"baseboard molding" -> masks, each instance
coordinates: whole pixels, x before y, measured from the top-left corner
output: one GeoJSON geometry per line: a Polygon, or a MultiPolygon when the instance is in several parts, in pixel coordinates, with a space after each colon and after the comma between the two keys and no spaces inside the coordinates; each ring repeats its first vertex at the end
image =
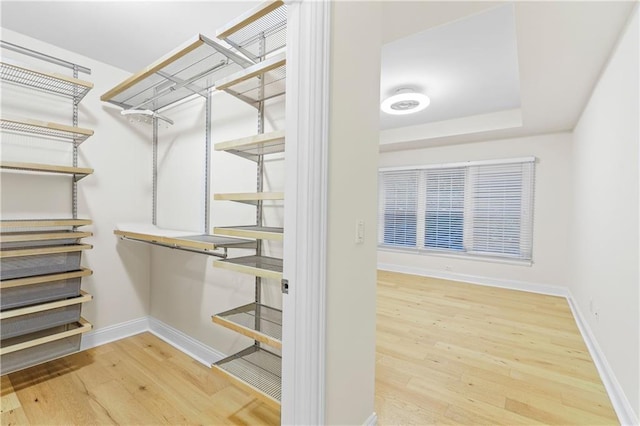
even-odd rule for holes
{"type": "Polygon", "coordinates": [[[412,267],[408,267],[400,265],[379,263],[377,269],[388,271],[429,277],[464,282],[474,284],[536,293],[555,296],[566,297],[569,295],[568,289],[560,286],[522,281],[501,279],[443,271],[412,267]]]}
{"type": "Polygon", "coordinates": [[[511,289],[556,296],[565,297],[571,309],[579,330],[594,362],[620,422],[624,426],[635,426],[639,424],[639,420],[608,362],[594,335],[576,303],[569,289],[563,287],[518,281],[506,280],[441,271],[390,264],[379,263],[378,269],[388,271],[435,278],[459,281],[473,284],[511,289]]]}
{"type": "Polygon", "coordinates": [[[214,363],[226,357],[226,355],[202,343],[182,332],[152,317],[149,317],[149,331],[156,336],[208,367],[214,363]]]}
{"type": "Polygon", "coordinates": [[[615,375],[596,339],[589,325],[572,295],[570,291],[567,299],[578,327],[597,369],[613,405],[615,411],[622,426],[634,426],[639,424],[639,420],[615,375]]]}
{"type": "Polygon", "coordinates": [[[363,424],[363,426],[376,426],[377,424],[377,415],[374,411],[367,419],[363,424]]]}
{"type": "Polygon", "coordinates": [[[81,350],[89,349],[145,332],[149,332],[206,366],[210,366],[213,363],[225,357],[226,355],[212,348],[205,345],[182,332],[150,316],[147,316],[122,323],[98,329],[87,333],[83,335],[81,346],[81,350]]]}
{"type": "Polygon", "coordinates": [[[143,317],[91,331],[82,335],[81,350],[84,350],[99,346],[144,332],[149,330],[149,317],[143,317]]]}

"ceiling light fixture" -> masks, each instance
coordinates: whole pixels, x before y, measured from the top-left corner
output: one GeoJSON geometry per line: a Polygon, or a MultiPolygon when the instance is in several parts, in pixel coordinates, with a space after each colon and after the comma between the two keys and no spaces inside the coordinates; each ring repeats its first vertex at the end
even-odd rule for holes
{"type": "Polygon", "coordinates": [[[430,100],[426,95],[419,93],[412,89],[408,88],[402,88],[397,90],[395,94],[384,100],[381,104],[382,111],[388,114],[397,115],[402,115],[415,113],[423,110],[429,106],[430,100]]]}

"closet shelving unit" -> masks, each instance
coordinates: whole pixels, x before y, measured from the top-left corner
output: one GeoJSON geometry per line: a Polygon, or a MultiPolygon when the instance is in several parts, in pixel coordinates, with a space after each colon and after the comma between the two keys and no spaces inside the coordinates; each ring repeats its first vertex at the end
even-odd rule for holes
{"type": "Polygon", "coordinates": [[[228,248],[255,248],[255,242],[231,237],[208,234],[209,224],[209,180],[209,159],[211,132],[209,120],[210,104],[210,92],[215,86],[215,81],[251,66],[253,62],[203,35],[198,34],[182,46],[135,74],[101,96],[101,100],[118,106],[126,110],[138,110],[147,109],[156,113],[161,113],[163,109],[194,95],[205,97],[207,104],[207,116],[205,140],[205,221],[203,234],[157,227],[157,165],[158,119],[153,117],[153,145],[154,149],[152,225],[124,225],[114,231],[119,238],[170,248],[225,258],[228,248]]]}
{"type": "Polygon", "coordinates": [[[283,193],[263,192],[264,155],[284,152],[284,130],[264,134],[264,115],[265,101],[285,93],[286,63],[286,53],[277,51],[286,49],[286,7],[282,1],[268,1],[238,18],[219,31],[217,37],[224,40],[256,62],[256,64],[216,82],[216,87],[257,108],[258,112],[258,131],[256,136],[218,143],[214,148],[218,151],[225,151],[256,162],[257,168],[257,192],[244,194],[215,194],[213,199],[247,203],[256,206],[256,224],[231,227],[217,227],[212,231],[217,235],[231,235],[256,239],[256,255],[224,259],[212,263],[217,267],[255,276],[255,297],[253,302],[212,316],[212,322],[253,339],[253,345],[214,364],[212,370],[269,405],[279,408],[281,396],[281,357],[264,346],[282,349],[282,311],[262,304],[262,278],[282,280],[283,260],[263,255],[263,240],[282,240],[283,229],[263,226],[263,201],[283,200],[283,193]]]}
{"type": "Polygon", "coordinates": [[[78,146],[93,134],[92,130],[78,127],[78,104],[92,88],[94,84],[77,78],[79,72],[91,73],[89,69],[51,56],[3,41],[1,47],[38,60],[69,68],[73,73],[73,77],[37,70],[4,58],[0,64],[0,73],[2,82],[68,98],[72,101],[73,126],[28,119],[16,119],[0,118],[0,130],[4,133],[12,133],[72,144],[74,165],[70,166],[4,161],[0,162],[0,169],[32,173],[64,174],[72,177],[72,218],[0,220],[0,319],[0,373],[6,374],[76,352],[80,349],[81,335],[93,327],[81,317],[82,304],[92,300],[92,296],[80,290],[82,277],[91,276],[92,270],[80,267],[81,253],[93,246],[80,243],[81,238],[91,237],[92,233],[79,231],[78,227],[91,224],[91,220],[77,218],[77,181],[93,173],[93,169],[77,167],[78,146]]]}

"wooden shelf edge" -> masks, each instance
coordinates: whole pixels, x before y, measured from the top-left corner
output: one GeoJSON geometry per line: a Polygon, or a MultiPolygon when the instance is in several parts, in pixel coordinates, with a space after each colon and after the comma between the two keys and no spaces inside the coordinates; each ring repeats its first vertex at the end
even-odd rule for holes
{"type": "Polygon", "coordinates": [[[236,264],[228,262],[220,261],[214,261],[213,264],[214,267],[218,267],[236,272],[244,273],[249,275],[271,279],[281,280],[283,276],[283,273],[255,267],[243,265],[236,264]]]}
{"type": "Polygon", "coordinates": [[[79,239],[93,236],[93,232],[44,232],[42,233],[31,233],[27,234],[17,233],[0,233],[0,243],[17,242],[40,241],[45,241],[65,239],[79,239]]]}
{"type": "Polygon", "coordinates": [[[39,284],[69,279],[85,277],[93,274],[93,270],[86,268],[81,268],[80,270],[71,272],[60,273],[36,276],[35,277],[17,278],[0,281],[0,289],[39,284]]]}
{"type": "Polygon", "coordinates": [[[281,405],[279,401],[273,398],[260,390],[240,379],[235,376],[234,375],[215,365],[212,365],[212,371],[216,374],[232,382],[235,386],[240,388],[247,393],[257,398],[268,405],[276,409],[280,409],[281,405]]]}
{"type": "Polygon", "coordinates": [[[88,89],[92,89],[95,85],[91,82],[66,76],[61,74],[41,71],[29,68],[11,63],[5,62],[0,62],[0,64],[5,65],[23,70],[27,72],[43,75],[43,76],[67,82],[76,85],[84,87],[88,89]]]}
{"type": "Polygon", "coordinates": [[[286,52],[284,52],[268,58],[263,61],[249,67],[245,69],[220,80],[216,81],[215,86],[217,90],[225,90],[235,85],[252,78],[263,74],[267,72],[285,65],[286,63],[286,52]]]}
{"type": "Polygon", "coordinates": [[[160,70],[175,61],[181,58],[190,52],[201,46],[204,42],[201,34],[198,34],[190,39],[182,45],[175,49],[171,52],[156,61],[142,70],[134,74],[103,94],[100,98],[101,101],[108,101],[144,79],[160,70]]]}
{"type": "Polygon", "coordinates": [[[237,139],[216,143],[214,147],[215,151],[224,151],[232,149],[241,149],[245,147],[255,146],[259,146],[259,145],[277,141],[282,139],[284,143],[285,133],[285,129],[272,132],[237,139]]]}
{"type": "Polygon", "coordinates": [[[214,200],[227,201],[268,201],[272,200],[277,201],[284,200],[284,192],[261,192],[257,193],[220,193],[214,194],[214,200]]]}
{"type": "Polygon", "coordinates": [[[59,308],[88,302],[92,300],[93,296],[82,290],[80,295],[76,297],[39,304],[30,306],[7,310],[0,313],[0,320],[11,318],[59,308]]]}
{"type": "Polygon", "coordinates": [[[59,131],[82,134],[87,136],[91,136],[94,134],[93,130],[84,128],[69,126],[57,123],[51,122],[46,122],[37,120],[29,119],[24,119],[20,120],[14,119],[4,119],[3,117],[2,121],[14,123],[22,125],[26,125],[44,128],[59,131]]]}
{"type": "Polygon", "coordinates": [[[5,355],[10,353],[40,345],[90,331],[93,326],[87,321],[82,316],[78,322],[80,326],[72,330],[68,330],[58,333],[38,338],[6,347],[0,349],[0,355],[5,355]]]}
{"type": "Polygon", "coordinates": [[[243,335],[271,346],[275,348],[282,349],[282,341],[272,337],[250,328],[248,328],[239,324],[221,317],[214,315],[212,318],[212,322],[243,335]]]}
{"type": "Polygon", "coordinates": [[[89,175],[95,171],[91,168],[85,168],[66,166],[53,165],[36,163],[10,162],[2,161],[0,164],[0,168],[6,169],[39,172],[58,173],[76,175],[89,175]]]}
{"type": "Polygon", "coordinates": [[[83,226],[92,224],[92,221],[88,219],[34,219],[30,220],[12,220],[0,221],[0,229],[13,228],[20,228],[43,227],[83,226]]]}
{"type": "Polygon", "coordinates": [[[283,241],[284,233],[280,233],[264,231],[247,230],[245,229],[228,227],[228,228],[217,227],[212,230],[215,235],[220,235],[232,237],[245,238],[249,238],[265,240],[276,241],[283,241]]]}
{"type": "Polygon", "coordinates": [[[114,235],[126,238],[153,243],[157,243],[172,246],[176,246],[204,250],[211,250],[215,249],[215,244],[204,242],[185,239],[178,237],[170,237],[148,234],[139,233],[119,230],[114,230],[114,235]]]}
{"type": "Polygon", "coordinates": [[[223,39],[228,37],[239,30],[256,21],[267,14],[280,7],[285,3],[281,0],[267,0],[250,10],[241,15],[227,24],[216,32],[216,38],[223,39]]]}
{"type": "Polygon", "coordinates": [[[0,250],[0,258],[8,258],[28,256],[33,256],[51,254],[66,253],[92,249],[94,246],[87,244],[73,244],[75,245],[34,248],[22,249],[0,250]]]}

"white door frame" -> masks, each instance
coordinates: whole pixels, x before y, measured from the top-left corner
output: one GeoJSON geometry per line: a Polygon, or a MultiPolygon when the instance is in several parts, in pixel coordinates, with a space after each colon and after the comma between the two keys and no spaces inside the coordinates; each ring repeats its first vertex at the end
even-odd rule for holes
{"type": "Polygon", "coordinates": [[[281,415],[282,425],[324,425],[325,403],[325,328],[327,192],[327,150],[328,146],[330,25],[331,5],[329,0],[288,1],[286,109],[286,168],[284,235],[284,277],[289,283],[289,292],[283,296],[282,404],[281,415]]]}

